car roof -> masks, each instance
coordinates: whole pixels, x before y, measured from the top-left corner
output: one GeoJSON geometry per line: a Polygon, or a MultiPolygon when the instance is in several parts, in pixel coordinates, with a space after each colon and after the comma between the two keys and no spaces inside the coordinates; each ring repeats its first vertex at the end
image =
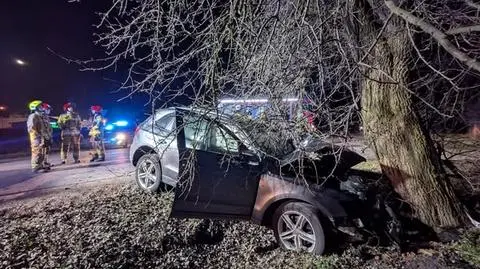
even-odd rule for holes
{"type": "Polygon", "coordinates": [[[205,107],[205,108],[182,107],[178,106],[179,107],[171,107],[159,109],[158,108],[157,113],[164,113],[173,112],[177,110],[187,112],[191,112],[206,116],[209,118],[221,121],[221,122],[233,124],[231,118],[223,114],[219,113],[219,112],[216,107],[214,107],[210,109],[205,107]]]}

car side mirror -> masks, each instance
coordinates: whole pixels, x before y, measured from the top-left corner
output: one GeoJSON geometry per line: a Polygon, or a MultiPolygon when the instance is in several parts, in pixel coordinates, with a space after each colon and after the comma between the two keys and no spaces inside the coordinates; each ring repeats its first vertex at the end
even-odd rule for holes
{"type": "Polygon", "coordinates": [[[238,148],[238,151],[241,156],[249,157],[253,157],[256,156],[255,152],[254,152],[246,147],[245,145],[241,144],[240,144],[238,148]]]}
{"type": "Polygon", "coordinates": [[[258,166],[260,159],[257,154],[253,151],[247,148],[245,145],[241,144],[240,144],[238,148],[239,152],[240,158],[247,162],[252,163],[256,163],[258,166]]]}

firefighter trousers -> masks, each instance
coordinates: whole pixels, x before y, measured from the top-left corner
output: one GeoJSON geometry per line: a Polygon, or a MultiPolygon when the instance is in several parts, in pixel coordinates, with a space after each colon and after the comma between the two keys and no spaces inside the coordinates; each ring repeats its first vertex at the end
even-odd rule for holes
{"type": "Polygon", "coordinates": [[[62,138],[61,157],[62,161],[66,161],[67,160],[69,151],[72,150],[73,156],[74,161],[79,161],[80,145],[80,135],[63,135],[62,138]]]}
{"type": "Polygon", "coordinates": [[[101,139],[99,140],[91,139],[92,149],[91,155],[94,157],[102,159],[105,159],[105,150],[104,143],[101,139]]]}
{"type": "Polygon", "coordinates": [[[42,142],[41,138],[30,135],[31,153],[31,163],[32,169],[38,169],[43,167],[44,161],[44,154],[42,142]]]}
{"type": "Polygon", "coordinates": [[[49,145],[45,145],[45,147],[44,145],[42,149],[43,151],[44,160],[43,162],[44,166],[48,166],[49,163],[48,158],[49,160],[49,155],[51,147],[49,145]]]}

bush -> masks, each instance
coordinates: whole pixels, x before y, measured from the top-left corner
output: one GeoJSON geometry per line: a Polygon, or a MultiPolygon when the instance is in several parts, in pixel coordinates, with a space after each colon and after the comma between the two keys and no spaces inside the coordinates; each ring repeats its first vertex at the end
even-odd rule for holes
{"type": "Polygon", "coordinates": [[[480,231],[479,229],[466,233],[462,240],[454,246],[454,247],[462,258],[470,263],[475,266],[480,266],[480,231]]]}
{"type": "Polygon", "coordinates": [[[330,269],[337,268],[338,266],[339,257],[336,255],[332,255],[328,256],[324,256],[317,258],[315,262],[314,261],[315,268],[320,269],[330,269]]]}

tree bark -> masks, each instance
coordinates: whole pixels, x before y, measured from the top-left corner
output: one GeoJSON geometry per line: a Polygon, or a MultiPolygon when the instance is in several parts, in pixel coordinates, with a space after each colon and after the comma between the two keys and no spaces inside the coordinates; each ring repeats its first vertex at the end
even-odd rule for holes
{"type": "MultiPolygon", "coordinates": [[[[456,227],[463,224],[465,219],[461,204],[455,194],[443,170],[441,162],[429,133],[422,128],[421,122],[414,108],[412,97],[407,88],[408,82],[409,61],[411,48],[407,34],[405,25],[398,21],[393,21],[396,31],[386,30],[370,53],[365,59],[369,67],[364,69],[364,77],[362,83],[362,114],[365,136],[367,140],[374,149],[383,172],[390,179],[396,192],[412,205],[417,217],[426,224],[438,228],[456,227]]],[[[371,37],[368,43],[376,42],[371,37]]],[[[370,28],[375,24],[370,23],[370,28]]]]}

